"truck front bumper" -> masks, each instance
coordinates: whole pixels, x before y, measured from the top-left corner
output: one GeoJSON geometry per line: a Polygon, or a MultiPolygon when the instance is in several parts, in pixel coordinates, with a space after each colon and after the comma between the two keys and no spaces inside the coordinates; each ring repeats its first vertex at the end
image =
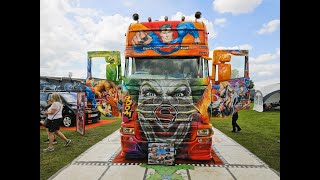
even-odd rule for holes
{"type": "MultiPolygon", "coordinates": [[[[176,158],[184,159],[199,160],[211,160],[212,158],[211,152],[212,146],[212,136],[208,136],[210,137],[196,137],[194,141],[188,142],[181,142],[179,146],[180,147],[175,147],[176,151],[176,158]]],[[[141,141],[137,139],[134,135],[131,135],[121,134],[121,148],[122,146],[121,156],[128,159],[135,159],[146,158],[148,153],[148,142],[146,141],[141,141]]]]}

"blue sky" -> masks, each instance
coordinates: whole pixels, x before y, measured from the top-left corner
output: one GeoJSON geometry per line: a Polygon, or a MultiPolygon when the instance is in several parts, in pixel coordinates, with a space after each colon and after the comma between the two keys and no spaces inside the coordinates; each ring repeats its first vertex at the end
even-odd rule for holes
{"type": "Polygon", "coordinates": [[[280,82],[280,0],[203,0],[199,1],[183,0],[156,0],[152,1],[148,0],[119,0],[115,1],[101,0],[40,0],[40,76],[48,76],[67,77],[69,72],[72,72],[73,77],[82,78],[86,78],[86,71],[87,51],[98,50],[120,50],[122,59],[125,46],[125,34],[130,23],[133,23],[132,16],[133,13],[138,13],[140,17],[140,21],[147,21],[148,16],[154,20],[161,19],[166,15],[171,19],[180,19],[181,15],[185,16],[187,20],[194,20],[194,13],[198,11],[202,12],[202,16],[201,20],[206,24],[209,32],[209,46],[211,53],[214,49],[223,48],[249,49],[250,77],[254,81],[257,88],[263,86],[280,82]]]}

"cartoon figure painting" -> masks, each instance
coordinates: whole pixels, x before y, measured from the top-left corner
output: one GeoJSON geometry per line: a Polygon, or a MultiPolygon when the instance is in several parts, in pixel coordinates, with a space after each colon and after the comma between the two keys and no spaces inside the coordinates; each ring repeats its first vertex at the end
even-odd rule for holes
{"type": "Polygon", "coordinates": [[[85,131],[85,103],[86,101],[85,92],[80,92],[78,93],[77,94],[77,112],[76,116],[77,120],[76,123],[76,128],[77,132],[78,132],[82,135],[84,135],[85,131]]]}
{"type": "Polygon", "coordinates": [[[248,100],[248,89],[246,84],[246,79],[244,78],[240,78],[239,80],[235,79],[229,82],[227,81],[220,82],[219,85],[214,85],[213,88],[217,93],[214,98],[216,101],[211,104],[212,111],[211,114],[216,117],[224,117],[229,116],[241,109],[247,109],[251,106],[248,100]]]}
{"type": "MultiPolygon", "coordinates": [[[[109,117],[112,116],[119,117],[121,114],[121,110],[119,104],[119,92],[117,87],[114,82],[105,80],[94,80],[94,78],[87,78],[86,83],[87,101],[94,105],[102,114],[109,117]],[[105,104],[104,106],[103,103],[104,100],[105,104]],[[109,105],[107,107],[106,104],[107,104],[109,105]]],[[[117,86],[121,88],[121,85],[117,86]]]]}
{"type": "Polygon", "coordinates": [[[111,114],[112,110],[111,112],[111,107],[109,104],[108,105],[106,100],[102,100],[102,108],[105,115],[105,116],[109,117],[113,116],[111,114]]]}
{"type": "MultiPolygon", "coordinates": [[[[159,27],[160,31],[156,31],[147,33],[146,31],[136,32],[131,41],[132,42],[133,48],[136,52],[141,53],[145,51],[146,49],[151,48],[159,54],[163,55],[172,54],[180,49],[183,38],[188,34],[194,37],[194,43],[199,44],[201,43],[198,32],[196,28],[193,23],[189,22],[183,22],[179,24],[164,24],[159,27]],[[172,29],[177,29],[177,31],[173,31],[172,29]]],[[[156,28],[154,27],[150,27],[150,24],[143,24],[149,28],[156,28]]]]}

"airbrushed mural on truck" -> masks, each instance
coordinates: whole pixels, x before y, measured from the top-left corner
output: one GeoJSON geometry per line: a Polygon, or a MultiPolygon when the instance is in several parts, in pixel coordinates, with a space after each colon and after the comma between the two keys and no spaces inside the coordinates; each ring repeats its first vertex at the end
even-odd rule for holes
{"type": "Polygon", "coordinates": [[[100,111],[100,113],[107,117],[121,117],[122,103],[122,92],[121,88],[122,88],[121,82],[122,82],[120,58],[120,51],[89,51],[88,54],[87,68],[86,89],[87,105],[95,107],[100,111]],[[92,65],[96,61],[93,59],[98,57],[101,57],[105,59],[105,63],[104,68],[105,78],[101,78],[93,77],[92,65]]]}
{"type": "MultiPolygon", "coordinates": [[[[121,155],[126,158],[146,158],[148,142],[173,142],[176,150],[176,158],[198,160],[208,160],[212,159],[212,125],[209,120],[210,116],[217,118],[227,117],[240,110],[249,108],[249,88],[248,50],[215,50],[213,59],[209,57],[208,34],[205,24],[198,20],[191,22],[184,21],[183,17],[181,21],[170,21],[166,18],[162,21],[155,21],[131,23],[126,34],[125,65],[123,84],[123,100],[122,113],[123,121],[121,125],[121,144],[122,148],[121,155]],[[235,57],[242,57],[244,66],[242,77],[231,78],[231,62],[235,57]],[[209,62],[213,64],[209,70],[209,62]],[[210,71],[213,76],[208,76],[210,71]]],[[[137,19],[137,13],[133,17],[137,19]]]]}
{"type": "MultiPolygon", "coordinates": [[[[133,158],[147,158],[148,148],[148,142],[167,142],[174,143],[175,153],[175,158],[197,160],[212,160],[212,137],[214,133],[210,121],[210,117],[216,119],[231,116],[233,113],[250,107],[249,92],[250,79],[249,75],[248,50],[213,50],[213,58],[209,57],[208,34],[205,24],[200,19],[202,13],[196,12],[196,21],[186,21],[183,16],[180,21],[169,21],[167,17],[163,20],[143,22],[139,22],[137,13],[133,15],[135,22],[130,24],[126,36],[126,42],[123,77],[121,71],[120,51],[88,51],[87,77],[85,82],[86,102],[88,107],[97,108],[103,115],[113,117],[123,117],[120,130],[121,136],[121,156],[128,159],[133,158]],[[96,57],[105,58],[105,78],[93,77],[92,66],[96,57]],[[243,68],[238,69],[239,63],[243,68]]],[[[76,85],[63,87],[71,90],[76,85]]],[[[54,90],[59,87],[49,86],[54,90]]]]}

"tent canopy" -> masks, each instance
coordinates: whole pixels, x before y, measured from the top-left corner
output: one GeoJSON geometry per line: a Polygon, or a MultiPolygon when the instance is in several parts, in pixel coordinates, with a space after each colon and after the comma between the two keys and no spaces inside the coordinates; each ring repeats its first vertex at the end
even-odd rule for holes
{"type": "Polygon", "coordinates": [[[254,101],[254,105],[253,110],[255,110],[259,112],[261,112],[265,110],[263,105],[267,106],[267,107],[271,105],[272,107],[271,103],[274,104],[276,103],[276,106],[280,106],[280,83],[278,83],[274,84],[268,85],[256,90],[255,95],[254,101]]]}

